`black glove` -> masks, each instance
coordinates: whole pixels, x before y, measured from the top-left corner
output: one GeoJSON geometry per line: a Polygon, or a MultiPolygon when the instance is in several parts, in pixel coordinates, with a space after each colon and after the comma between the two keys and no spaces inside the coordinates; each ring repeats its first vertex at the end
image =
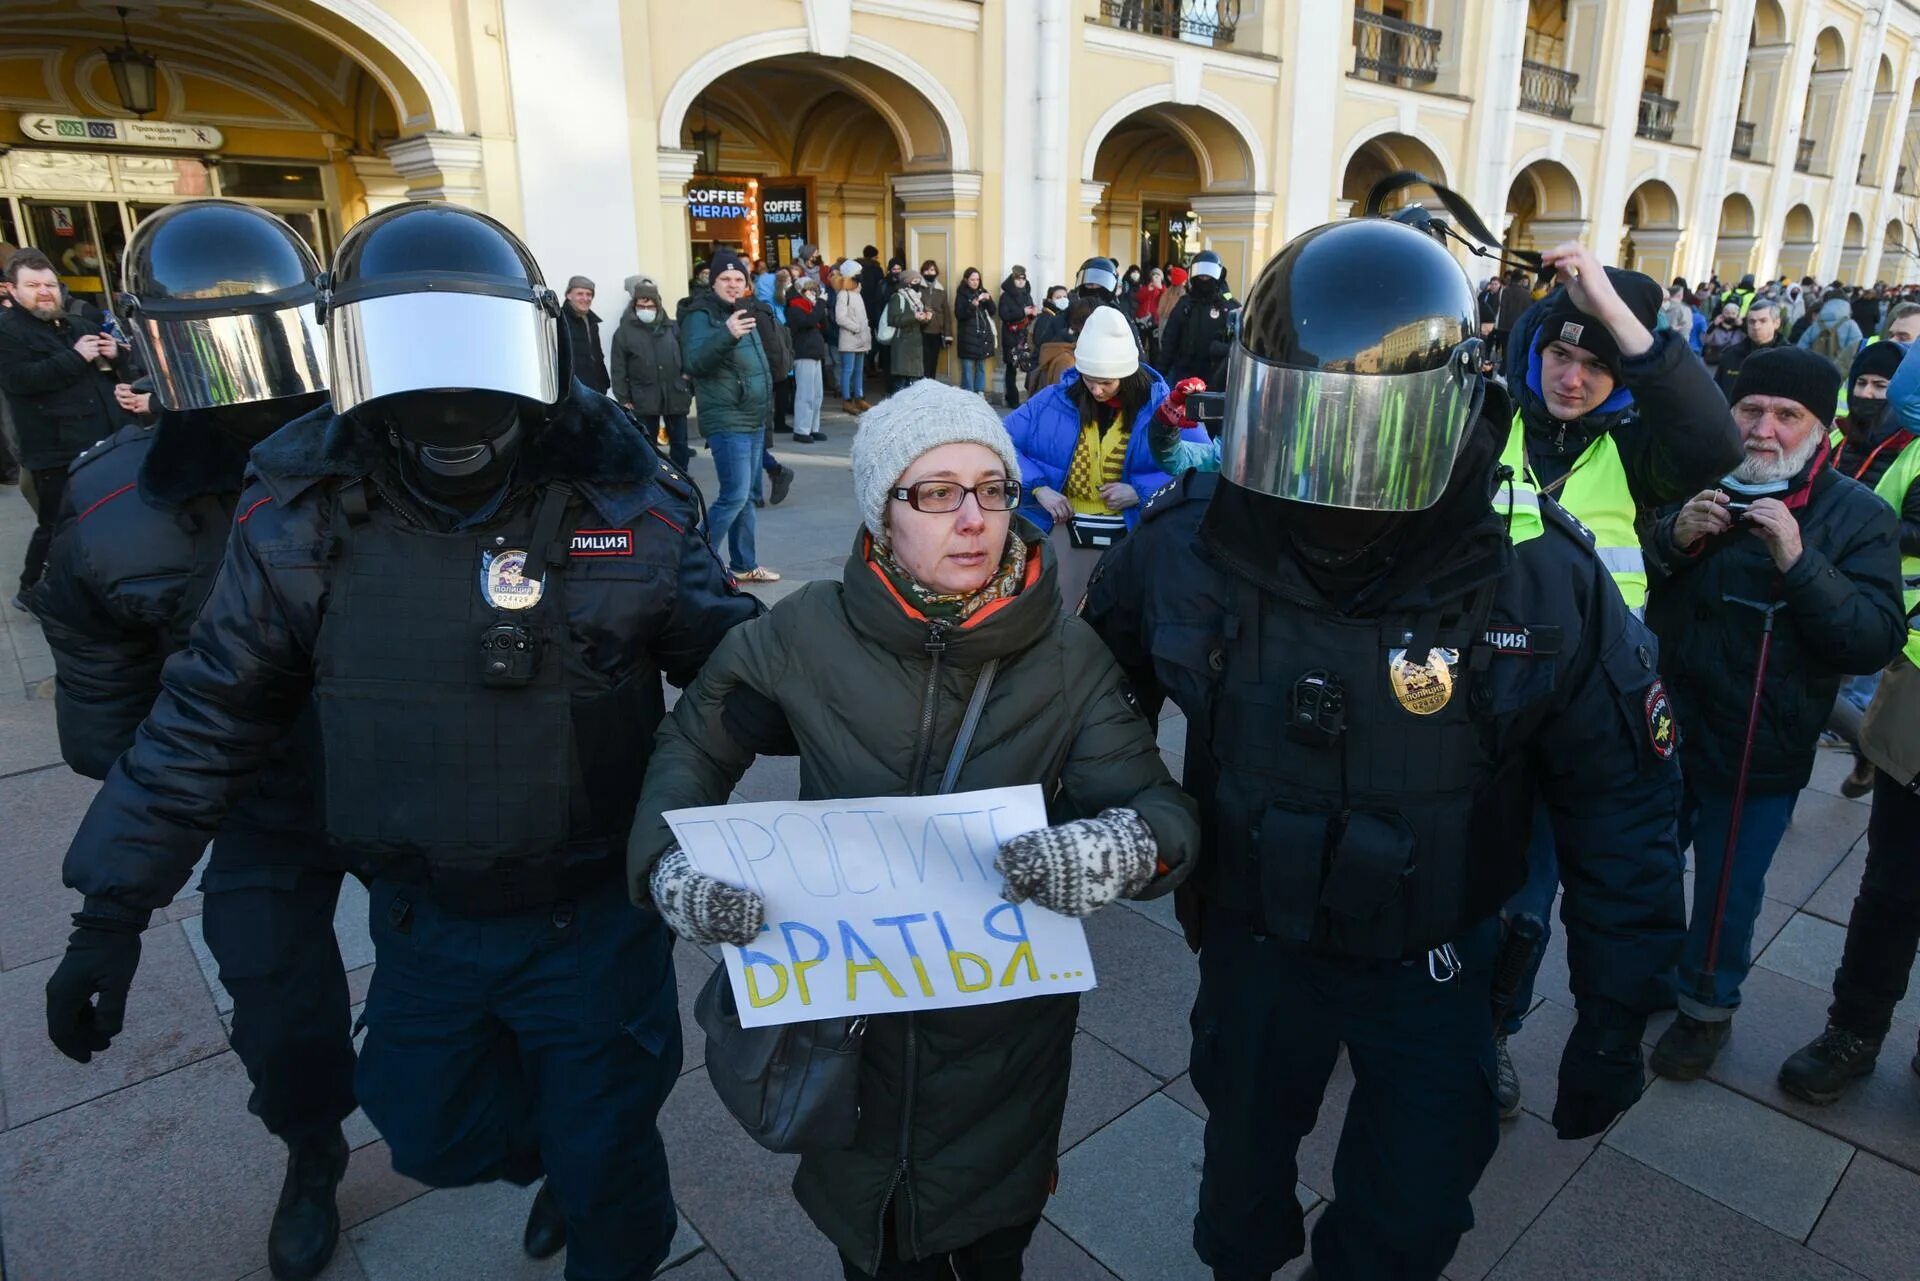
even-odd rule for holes
{"type": "Polygon", "coordinates": [[[139,962],[141,945],[139,929],[127,923],[102,921],[76,914],[66,953],[46,985],[48,1037],[61,1053],[80,1063],[88,1063],[94,1053],[106,1050],[123,1025],[128,992],[139,962]]]}
{"type": "Polygon", "coordinates": [[[1639,1098],[1645,1086],[1641,1045],[1646,1017],[1608,1001],[1590,1000],[1581,1004],[1576,1025],[1566,1043],[1559,1070],[1559,1091],[1552,1118],[1558,1137],[1566,1141],[1597,1135],[1639,1098]]]}

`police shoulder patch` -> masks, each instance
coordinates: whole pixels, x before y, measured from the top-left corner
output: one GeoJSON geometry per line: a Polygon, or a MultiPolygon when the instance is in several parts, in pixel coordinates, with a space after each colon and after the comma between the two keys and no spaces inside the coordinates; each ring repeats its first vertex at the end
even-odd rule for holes
{"type": "Polygon", "coordinates": [[[1647,689],[1644,699],[1644,706],[1649,743],[1653,751],[1663,759],[1671,758],[1677,746],[1677,727],[1663,680],[1656,678],[1647,689]]]}

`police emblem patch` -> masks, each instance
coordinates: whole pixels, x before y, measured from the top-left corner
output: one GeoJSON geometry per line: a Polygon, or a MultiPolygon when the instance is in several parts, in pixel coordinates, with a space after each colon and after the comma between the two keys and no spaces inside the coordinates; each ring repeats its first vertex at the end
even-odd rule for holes
{"type": "Polygon", "coordinates": [[[1459,660],[1458,650],[1435,648],[1429,651],[1425,664],[1417,665],[1409,661],[1405,648],[1390,649],[1388,657],[1388,675],[1395,696],[1402,707],[1411,713],[1423,716],[1439,712],[1450,702],[1454,685],[1452,668],[1459,660]]]}
{"type": "Polygon", "coordinates": [[[542,583],[525,578],[527,552],[522,549],[500,549],[483,551],[481,572],[483,596],[492,607],[504,610],[523,610],[533,608],[541,599],[542,583]]]}
{"type": "Polygon", "coordinates": [[[1676,746],[1677,729],[1663,681],[1656,679],[1646,692],[1644,705],[1650,745],[1663,760],[1672,756],[1676,746]]]}

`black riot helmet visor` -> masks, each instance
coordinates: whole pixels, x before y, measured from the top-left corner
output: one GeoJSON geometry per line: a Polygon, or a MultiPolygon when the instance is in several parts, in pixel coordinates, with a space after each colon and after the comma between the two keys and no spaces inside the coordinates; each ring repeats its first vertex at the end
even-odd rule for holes
{"type": "Polygon", "coordinates": [[[1466,274],[1440,241],[1391,219],[1367,218],[1324,225],[1291,241],[1270,261],[1252,287],[1229,362],[1221,446],[1223,478],[1251,491],[1304,504],[1398,513],[1425,509],[1441,498],[1477,413],[1479,385],[1475,299],[1466,274]]]}
{"type": "Polygon", "coordinates": [[[559,365],[558,304],[528,249],[500,223],[476,211],[439,202],[411,202],[377,212],[350,229],[337,250],[321,299],[334,372],[334,405],[342,413],[366,403],[402,393],[445,391],[495,392],[547,406],[558,402],[565,388],[559,365]]]}
{"type": "Polygon", "coordinates": [[[308,245],[291,227],[267,211],[233,201],[213,199],[175,203],[144,218],[135,229],[126,250],[116,306],[149,373],[158,404],[171,411],[215,409],[316,395],[328,389],[325,343],[315,309],[318,263],[308,245]]]}
{"type": "Polygon", "coordinates": [[[1093,257],[1083,263],[1076,277],[1075,287],[1077,291],[1092,289],[1110,296],[1116,293],[1120,284],[1120,276],[1113,262],[1103,257],[1093,257]]]}

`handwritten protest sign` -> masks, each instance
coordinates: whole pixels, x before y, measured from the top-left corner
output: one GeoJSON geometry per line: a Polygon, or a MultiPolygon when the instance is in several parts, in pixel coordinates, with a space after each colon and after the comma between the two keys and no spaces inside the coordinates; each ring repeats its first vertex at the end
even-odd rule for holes
{"type": "Polygon", "coordinates": [[[756,890],[766,902],[765,927],[753,944],[723,949],[742,1025],[751,1027],[833,1017],[983,1004],[1090,989],[1096,980],[1081,923],[1032,904],[1010,905],[999,896],[1003,881],[992,862],[1003,840],[1047,825],[1041,789],[1028,786],[934,796],[740,804],[677,810],[664,816],[695,867],[721,880],[756,890]]]}

